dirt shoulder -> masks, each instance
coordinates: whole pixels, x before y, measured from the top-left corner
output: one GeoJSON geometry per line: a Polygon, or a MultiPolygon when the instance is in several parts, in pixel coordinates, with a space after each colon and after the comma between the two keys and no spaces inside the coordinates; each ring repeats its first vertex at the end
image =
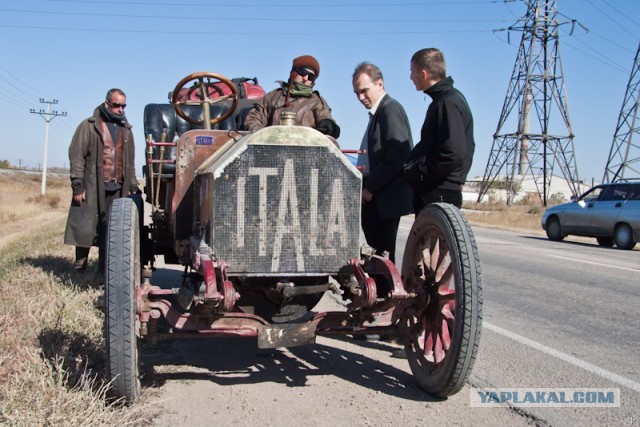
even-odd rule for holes
{"type": "Polygon", "coordinates": [[[37,215],[37,216],[4,224],[0,224],[0,248],[1,248],[19,239],[28,235],[31,235],[40,228],[47,227],[60,221],[66,217],[67,213],[64,211],[56,210],[52,210],[37,215]]]}

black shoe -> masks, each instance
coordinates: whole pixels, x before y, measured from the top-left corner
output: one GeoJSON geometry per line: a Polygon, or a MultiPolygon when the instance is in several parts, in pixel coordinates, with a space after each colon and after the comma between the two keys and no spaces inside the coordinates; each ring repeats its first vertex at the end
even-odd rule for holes
{"type": "Polygon", "coordinates": [[[77,260],[73,263],[73,267],[76,271],[80,272],[84,272],[86,269],[88,262],[88,258],[81,258],[77,260]]]}
{"type": "Polygon", "coordinates": [[[73,267],[76,271],[81,272],[85,271],[88,263],[88,259],[90,248],[80,247],[75,247],[75,261],[73,267]]]}

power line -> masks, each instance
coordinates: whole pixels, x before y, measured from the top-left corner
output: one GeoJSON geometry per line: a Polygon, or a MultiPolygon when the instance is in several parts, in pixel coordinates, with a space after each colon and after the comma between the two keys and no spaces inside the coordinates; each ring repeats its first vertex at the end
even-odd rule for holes
{"type": "MultiPolygon", "coordinates": [[[[464,33],[488,33],[492,30],[434,30],[432,31],[374,31],[370,32],[356,31],[347,32],[325,31],[314,32],[306,31],[304,35],[342,36],[349,35],[355,36],[372,35],[406,35],[464,33]]],[[[205,35],[228,35],[229,31],[196,31],[158,30],[144,30],[118,29],[119,33],[165,34],[182,34],[205,35]]],[[[73,31],[94,32],[98,33],[103,32],[112,33],[114,28],[73,28],[55,27],[15,25],[0,24],[0,27],[45,30],[73,31]]],[[[233,35],[236,37],[242,36],[272,35],[291,35],[291,31],[275,32],[248,32],[244,31],[233,35]]]]}
{"type": "Polygon", "coordinates": [[[619,21],[615,19],[610,16],[603,10],[601,8],[594,4],[592,0],[587,0],[589,4],[596,9],[603,15],[612,21],[619,28],[633,37],[637,40],[638,40],[637,35],[628,30],[622,26],[621,26],[619,21]]]}
{"type": "MultiPolygon", "coordinates": [[[[4,76],[0,75],[0,79],[4,80],[7,83],[16,90],[26,97],[26,99],[31,99],[33,95],[31,95],[26,92],[20,87],[16,85],[10,81],[4,76]]],[[[4,87],[5,91],[12,93],[17,98],[18,98],[13,91],[11,91],[4,87]]]]}
{"type": "Polygon", "coordinates": [[[502,2],[497,0],[471,1],[442,1],[399,3],[343,3],[323,4],[319,5],[315,4],[306,4],[298,2],[292,3],[235,3],[213,4],[191,3],[170,3],[148,2],[116,1],[101,1],[79,0],[44,0],[42,1],[78,4],[82,3],[89,4],[113,4],[120,5],[165,6],[196,7],[240,7],[244,8],[249,7],[261,7],[265,8],[282,7],[288,8],[294,6],[297,8],[308,7],[374,7],[423,6],[446,5],[475,4],[480,4],[497,3],[502,2]]]}
{"type": "Polygon", "coordinates": [[[567,40],[563,41],[563,46],[566,46],[591,58],[617,71],[619,71],[625,74],[628,74],[628,69],[618,64],[614,61],[605,55],[600,52],[593,49],[586,43],[576,38],[573,39],[586,46],[588,50],[586,51],[577,48],[566,41],[567,40]],[[592,52],[598,55],[598,56],[592,54],[592,52]]]}
{"type": "Polygon", "coordinates": [[[2,90],[6,92],[4,93],[0,93],[0,97],[4,98],[4,100],[14,105],[16,105],[22,107],[29,107],[29,103],[19,98],[7,90],[7,89],[0,86],[0,90],[2,90]]]}
{"type": "MultiPolygon", "coordinates": [[[[614,10],[624,18],[628,20],[628,21],[636,26],[640,27],[640,24],[637,22],[633,20],[626,14],[618,9],[607,1],[605,0],[601,0],[607,5],[614,10]]],[[[618,24],[618,22],[615,23],[618,24]]]]}
{"type": "Polygon", "coordinates": [[[344,23],[416,23],[439,22],[451,23],[462,22],[508,22],[504,19],[445,19],[441,18],[433,19],[391,19],[387,18],[375,19],[339,19],[333,18],[329,19],[315,18],[306,19],[302,18],[289,18],[285,17],[273,18],[226,17],[214,16],[215,17],[203,16],[152,15],[128,14],[100,13],[68,12],[33,10],[8,9],[0,9],[0,12],[27,13],[72,16],[87,16],[104,17],[127,18],[158,19],[168,19],[173,21],[180,20],[187,20],[192,21],[201,20],[210,22],[213,21],[239,21],[244,22],[248,21],[261,22],[321,22],[344,23]]]}
{"type": "MultiPolygon", "coordinates": [[[[43,94],[36,89],[35,89],[28,84],[24,82],[12,73],[7,69],[4,66],[0,65],[0,69],[1,69],[24,87],[31,90],[33,93],[39,96],[43,96],[43,94]]],[[[25,95],[26,95],[30,98],[33,96],[25,93],[25,95]]]]}

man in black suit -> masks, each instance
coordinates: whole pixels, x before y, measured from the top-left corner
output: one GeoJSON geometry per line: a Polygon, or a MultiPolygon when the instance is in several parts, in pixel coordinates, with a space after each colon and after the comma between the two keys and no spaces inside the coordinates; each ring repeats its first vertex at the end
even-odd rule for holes
{"type": "Polygon", "coordinates": [[[370,119],[362,141],[361,150],[367,150],[366,154],[359,154],[358,163],[363,174],[362,206],[361,217],[363,231],[368,244],[380,253],[388,252],[390,261],[395,262],[396,237],[401,216],[412,213],[412,191],[403,178],[403,165],[412,149],[413,145],[409,122],[405,110],[397,101],[386,94],[381,70],[373,64],[364,62],[358,65],[353,74],[353,88],[358,99],[369,111],[370,119]]]}

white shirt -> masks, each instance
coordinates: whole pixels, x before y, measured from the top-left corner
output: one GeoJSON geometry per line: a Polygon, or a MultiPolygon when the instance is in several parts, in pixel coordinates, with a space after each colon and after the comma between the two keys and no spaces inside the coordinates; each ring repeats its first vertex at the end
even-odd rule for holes
{"type": "Polygon", "coordinates": [[[378,108],[381,101],[385,94],[383,93],[373,106],[369,110],[369,121],[363,137],[360,149],[362,151],[367,151],[367,153],[358,155],[357,164],[363,176],[364,177],[368,176],[370,171],[369,159],[368,154],[368,137],[369,129],[371,125],[373,116],[374,116],[378,108]]]}

